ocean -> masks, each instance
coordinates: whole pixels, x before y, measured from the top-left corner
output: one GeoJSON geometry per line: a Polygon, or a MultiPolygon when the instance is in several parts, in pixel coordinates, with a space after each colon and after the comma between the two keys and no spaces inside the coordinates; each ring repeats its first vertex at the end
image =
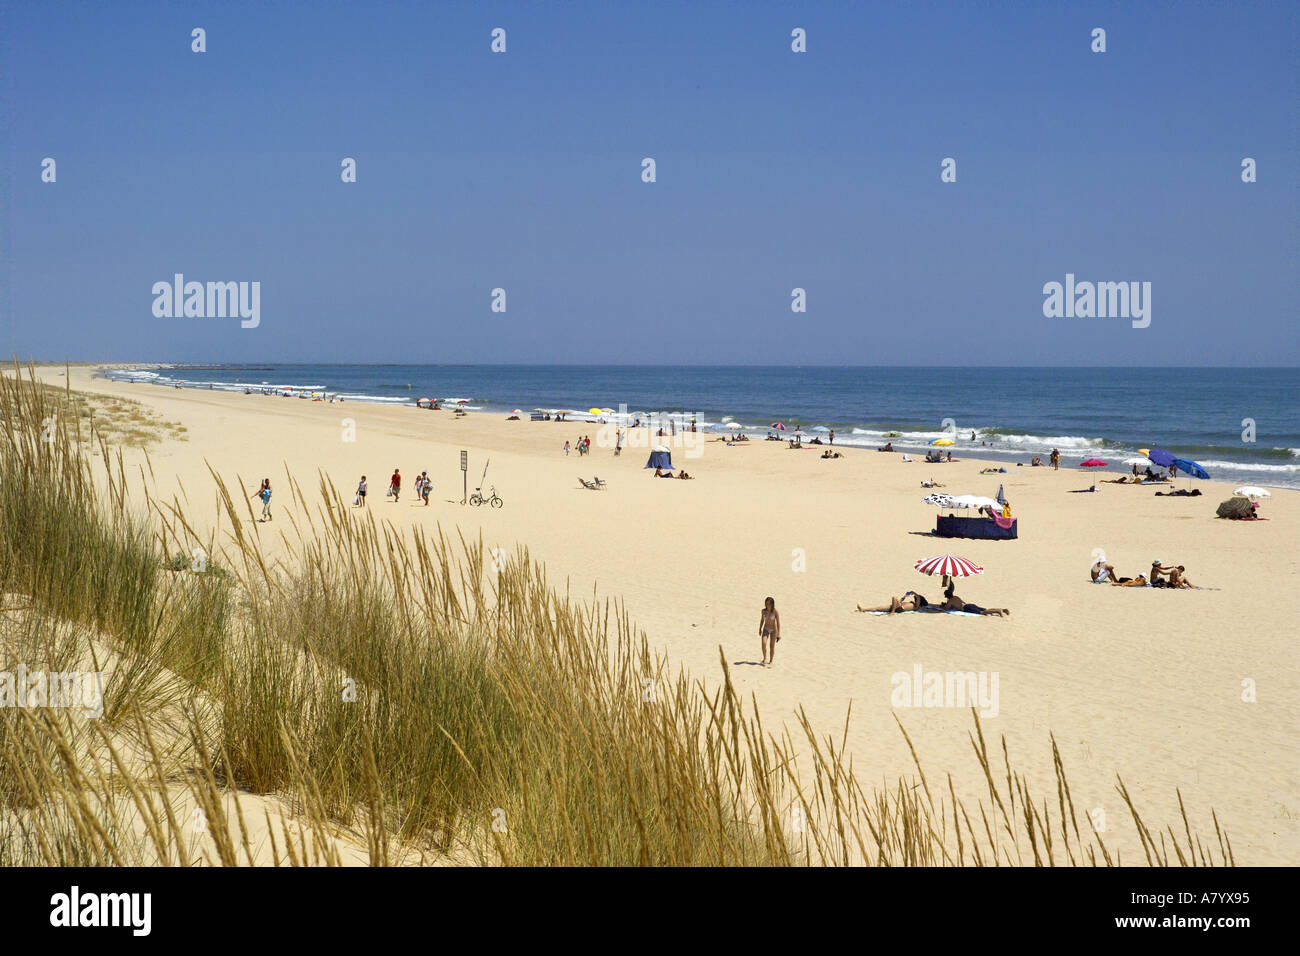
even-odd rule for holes
{"type": "Polygon", "coordinates": [[[1140,448],[1160,447],[1197,462],[1217,481],[1300,488],[1300,368],[1062,368],[627,366],[330,365],[222,364],[154,366],[103,371],[110,377],[147,384],[241,391],[268,387],[319,390],[353,401],[411,404],[423,397],[462,402],[472,413],[503,414],[511,410],[621,408],[630,414],[666,412],[697,416],[697,427],[725,431],[724,422],[739,423],[750,436],[763,437],[774,422],[809,430],[817,426],[834,429],[836,445],[875,447],[891,438],[897,450],[920,451],[935,438],[954,437],[953,455],[1025,462],[1059,448],[1065,467],[1098,456],[1116,470],[1140,448]]]}

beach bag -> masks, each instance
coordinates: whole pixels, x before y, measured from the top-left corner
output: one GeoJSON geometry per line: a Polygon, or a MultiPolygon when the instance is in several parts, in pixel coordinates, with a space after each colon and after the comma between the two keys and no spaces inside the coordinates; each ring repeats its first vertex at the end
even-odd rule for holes
{"type": "Polygon", "coordinates": [[[390,486],[386,492],[386,496],[391,498],[394,494],[394,489],[390,486]]]}
{"type": "Polygon", "coordinates": [[[355,506],[359,505],[360,501],[360,494],[358,493],[354,498],[353,505],[355,506]]]}

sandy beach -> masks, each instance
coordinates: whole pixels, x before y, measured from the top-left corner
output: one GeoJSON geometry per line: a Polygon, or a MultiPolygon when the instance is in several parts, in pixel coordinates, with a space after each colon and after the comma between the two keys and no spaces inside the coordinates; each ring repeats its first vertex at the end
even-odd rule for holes
{"type": "MultiPolygon", "coordinates": [[[[1177,820],[1180,790],[1193,825],[1213,834],[1212,806],[1230,837],[1239,864],[1300,863],[1300,761],[1294,748],[1300,670],[1292,637],[1299,615],[1286,596],[1297,579],[1294,529],[1300,514],[1297,492],[1275,489],[1258,522],[1217,521],[1213,512],[1232,486],[1200,481],[1200,498],[1156,498],[1153,488],[1097,484],[1079,471],[1009,466],[1005,475],[979,475],[986,462],[904,463],[899,455],[845,448],[840,460],[762,440],[731,447],[708,438],[695,458],[676,447],[673,461],[698,477],[694,482],[653,480],[643,447],[564,455],[563,444],[598,432],[596,424],[517,421],[364,403],[345,404],[125,384],[94,377],[94,367],[73,367],[71,388],[132,398],[186,429],[187,438],[150,447],[151,493],[164,502],[179,496],[191,521],[212,523],[218,518],[210,467],[251,496],[264,476],[272,480],[274,522],[247,522],[269,556],[282,555],[277,533],[295,517],[286,474],[314,500],[319,471],[349,503],[362,473],[369,479],[369,511],[392,525],[482,536],[488,548],[526,546],[561,592],[621,599],[634,622],[688,674],[712,687],[720,677],[719,646],[739,689],[754,696],[767,728],[776,735],[803,710],[820,734],[840,736],[851,705],[846,741],[860,779],[888,781],[915,771],[895,719],[901,719],[929,773],[952,773],[957,790],[978,795],[983,782],[970,753],[971,714],[961,707],[894,707],[894,676],[900,672],[979,672],[996,676],[997,699],[983,717],[986,735],[1001,736],[1038,794],[1052,794],[1050,731],[1069,771],[1074,800],[1099,822],[1128,814],[1114,786],[1118,774],[1146,814],[1177,820]],[[957,583],[965,600],[1012,610],[1008,618],[909,614],[891,617],[856,613],[855,604],[877,605],[911,588],[941,600],[939,583],[912,570],[916,560],[948,552],[983,565],[985,573],[957,583]],[[939,540],[929,536],[937,509],[922,503],[924,479],[941,482],[946,493],[994,496],[1001,482],[1021,527],[1018,541],[939,540]],[[1089,583],[1096,548],[1124,575],[1144,573],[1154,559],[1183,566],[1199,590],[1122,589],[1089,583]],[[770,594],[782,616],[782,637],[773,667],[759,666],[758,609],[770,594]],[[490,458],[487,480],[506,502],[502,509],[462,507],[461,449],[468,451],[470,492],[490,458]],[[418,504],[412,482],[425,469],[435,482],[428,507],[418,504]],[[383,494],[395,466],[404,476],[400,503],[383,494]],[[577,477],[604,479],[607,490],[586,491],[577,477]]],[[[1126,862],[1141,862],[1141,847],[1116,833],[1112,846],[1126,862]]],[[[48,384],[64,385],[64,369],[44,366],[37,375],[48,384]]],[[[141,452],[127,451],[127,465],[143,464],[141,452]]]]}

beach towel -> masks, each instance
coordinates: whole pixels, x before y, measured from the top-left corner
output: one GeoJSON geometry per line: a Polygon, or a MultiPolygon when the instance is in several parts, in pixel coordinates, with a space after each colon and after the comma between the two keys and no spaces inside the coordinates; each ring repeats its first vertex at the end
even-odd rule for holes
{"type": "MultiPolygon", "coordinates": [[[[1202,590],[1218,591],[1222,589],[1217,587],[1198,586],[1191,588],[1172,588],[1165,585],[1158,587],[1148,583],[1143,585],[1134,585],[1128,586],[1132,589],[1154,589],[1171,591],[1202,590]]],[[[1104,583],[1100,581],[1091,583],[1104,583]]]]}
{"type": "Polygon", "coordinates": [[[1007,530],[1011,528],[1015,522],[1015,519],[1010,517],[1004,517],[1000,515],[995,515],[994,520],[998,527],[1007,530]]]}
{"type": "MultiPolygon", "coordinates": [[[[932,605],[918,610],[902,610],[893,613],[898,614],[923,613],[943,613],[953,615],[964,616],[981,617],[985,615],[941,608],[932,605]]],[[[871,611],[867,613],[877,616],[887,616],[891,613],[887,611],[871,611]]]]}

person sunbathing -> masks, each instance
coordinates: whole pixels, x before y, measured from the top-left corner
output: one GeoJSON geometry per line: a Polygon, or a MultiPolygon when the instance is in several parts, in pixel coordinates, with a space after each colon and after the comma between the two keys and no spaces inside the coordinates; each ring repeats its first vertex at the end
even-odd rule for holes
{"type": "Polygon", "coordinates": [[[1011,613],[1008,608],[986,608],[964,601],[954,594],[955,588],[951,582],[944,591],[945,601],[939,606],[946,610],[962,611],[969,613],[990,616],[1007,616],[1011,613]]]}
{"type": "Polygon", "coordinates": [[[694,476],[688,475],[690,474],[682,470],[676,477],[681,480],[693,480],[694,476]]]}
{"type": "Polygon", "coordinates": [[[1091,580],[1095,583],[1105,583],[1113,579],[1115,573],[1112,565],[1108,564],[1099,559],[1090,569],[1090,574],[1091,580]]]}
{"type": "Polygon", "coordinates": [[[886,452],[893,452],[892,442],[887,442],[885,446],[881,447],[878,447],[877,451],[886,452]]]}
{"type": "Polygon", "coordinates": [[[1148,583],[1144,575],[1139,575],[1135,578],[1123,577],[1116,578],[1112,577],[1110,581],[1113,586],[1128,587],[1145,587],[1148,583]]]}
{"type": "Polygon", "coordinates": [[[1042,466],[1042,462],[1040,457],[1034,456],[1032,459],[1030,464],[1035,467],[1042,466]]]}
{"type": "Polygon", "coordinates": [[[1180,565],[1173,569],[1169,573],[1169,582],[1167,586],[1171,588],[1192,589],[1198,589],[1198,586],[1194,585],[1184,576],[1185,568],[1180,565]]]}
{"type": "Polygon", "coordinates": [[[907,591],[900,597],[892,597],[889,606],[864,607],[860,604],[856,606],[856,611],[865,613],[874,612],[881,612],[891,614],[907,611],[916,611],[930,606],[930,602],[923,596],[913,591],[907,591]]]}

